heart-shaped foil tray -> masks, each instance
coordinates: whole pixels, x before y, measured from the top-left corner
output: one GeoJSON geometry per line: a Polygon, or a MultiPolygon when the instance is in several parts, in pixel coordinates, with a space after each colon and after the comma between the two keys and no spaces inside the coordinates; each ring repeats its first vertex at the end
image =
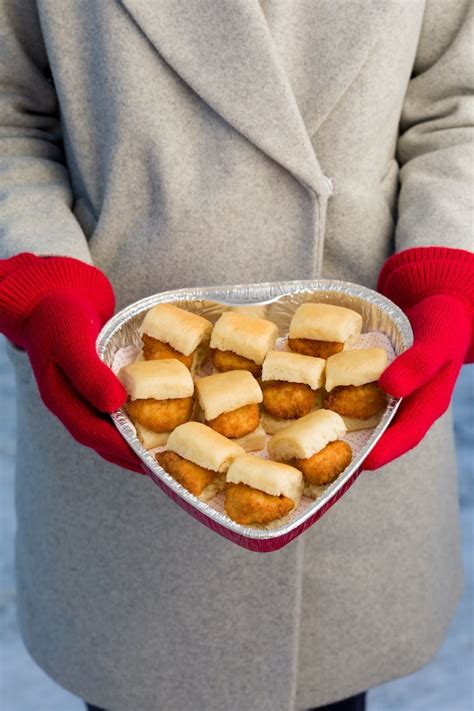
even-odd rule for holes
{"type": "MultiPolygon", "coordinates": [[[[259,314],[277,324],[281,339],[287,335],[291,318],[298,305],[308,301],[321,302],[344,306],[359,312],[363,319],[363,334],[355,347],[381,346],[386,348],[391,360],[412,345],[413,338],[409,321],[397,306],[373,290],[347,282],[328,280],[315,280],[183,289],[156,294],[134,303],[122,310],[105,325],[98,337],[97,350],[101,359],[116,370],[120,354],[128,352],[136,354],[141,342],[138,330],[146,312],[156,304],[168,302],[204,316],[214,323],[225,309],[237,306],[259,306],[259,314]]],[[[141,460],[148,475],[172,500],[196,519],[217,533],[247,549],[262,552],[274,551],[286,545],[315,523],[352,485],[362,470],[363,461],[386,429],[401,401],[391,397],[377,428],[348,434],[346,438],[355,453],[351,464],[333,483],[321,488],[323,493],[315,500],[304,498],[283,526],[266,529],[240,525],[231,520],[225,513],[223,506],[223,493],[218,494],[212,501],[205,503],[186,490],[157,463],[152,451],[147,451],[137,438],[135,428],[122,410],[113,413],[112,418],[119,431],[141,460]]]]}

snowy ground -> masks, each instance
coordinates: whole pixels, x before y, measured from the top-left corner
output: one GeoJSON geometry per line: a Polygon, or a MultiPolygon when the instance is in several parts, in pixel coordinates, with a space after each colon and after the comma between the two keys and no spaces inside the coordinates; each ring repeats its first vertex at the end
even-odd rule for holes
{"type": "MultiPolygon", "coordinates": [[[[465,593],[445,643],[435,659],[423,669],[412,676],[386,684],[371,691],[369,697],[369,711],[471,711],[474,707],[474,689],[472,679],[474,664],[472,603],[474,583],[473,527],[474,517],[474,421],[473,413],[474,395],[474,367],[464,370],[458,385],[455,399],[456,429],[459,457],[463,547],[466,578],[465,593]]],[[[13,550],[15,523],[13,497],[15,438],[14,385],[10,364],[6,358],[2,340],[0,347],[0,513],[2,559],[0,563],[0,622],[1,628],[0,651],[0,708],[4,711],[78,711],[84,708],[81,702],[51,681],[34,663],[28,655],[19,637],[15,617],[15,586],[13,570],[13,550]]]]}

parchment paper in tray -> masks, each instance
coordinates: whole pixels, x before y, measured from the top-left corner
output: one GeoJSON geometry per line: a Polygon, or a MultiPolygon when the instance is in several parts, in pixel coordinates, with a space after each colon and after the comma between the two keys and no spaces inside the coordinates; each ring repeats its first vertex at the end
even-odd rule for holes
{"type": "MultiPolygon", "coordinates": [[[[324,280],[312,282],[293,282],[182,290],[155,295],[131,305],[115,316],[104,328],[99,337],[97,345],[99,356],[117,372],[122,366],[132,362],[140,356],[141,344],[138,328],[146,312],[158,303],[169,302],[204,316],[213,322],[229,307],[258,305],[258,315],[276,323],[279,329],[278,348],[284,348],[290,320],[297,307],[305,301],[332,303],[354,309],[363,316],[363,334],[349,347],[354,348],[383,347],[390,362],[412,343],[411,327],[403,313],[392,303],[372,290],[345,282],[324,280]]],[[[111,416],[119,430],[143,461],[151,478],[169,496],[190,514],[216,532],[248,549],[261,552],[275,550],[287,544],[319,519],[350,487],[361,471],[361,463],[388,425],[400,402],[391,397],[379,425],[373,429],[348,433],[344,438],[353,450],[353,462],[333,483],[321,488],[321,495],[315,501],[304,497],[297,509],[292,512],[283,526],[268,529],[243,526],[234,522],[225,515],[223,504],[225,494],[221,493],[209,502],[204,503],[188,492],[158,465],[154,457],[155,450],[146,451],[137,438],[134,426],[121,410],[111,416]]],[[[196,377],[211,373],[209,364],[205,364],[196,377]]],[[[265,457],[266,451],[255,453],[265,457]]]]}

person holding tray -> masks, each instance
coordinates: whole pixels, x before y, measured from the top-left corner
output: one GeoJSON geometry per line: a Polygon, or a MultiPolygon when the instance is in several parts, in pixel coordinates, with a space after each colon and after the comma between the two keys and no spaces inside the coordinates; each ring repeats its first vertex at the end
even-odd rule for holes
{"type": "Polygon", "coordinates": [[[442,642],[462,590],[454,451],[449,402],[461,365],[472,360],[473,256],[470,252],[472,147],[470,48],[474,7],[467,0],[278,2],[274,0],[60,2],[53,0],[3,0],[0,57],[0,326],[16,369],[18,398],[17,531],[18,612],[22,636],[33,658],[56,681],[97,707],[114,710],[281,711],[298,708],[362,709],[367,688],[414,671],[430,659],[442,642]],[[367,471],[321,521],[284,549],[261,556],[230,544],[182,512],[153,485],[107,415],[127,400],[123,386],[95,354],[96,335],[117,308],[154,293],[186,286],[314,279],[319,277],[344,280],[376,288],[405,310],[414,330],[414,345],[385,371],[380,385],[391,395],[405,397],[396,419],[364,463],[367,471]]]}

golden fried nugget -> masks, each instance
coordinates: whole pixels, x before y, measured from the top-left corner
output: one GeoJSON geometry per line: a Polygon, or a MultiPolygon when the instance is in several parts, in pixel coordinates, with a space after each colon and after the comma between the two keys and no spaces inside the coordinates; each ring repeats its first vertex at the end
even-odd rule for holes
{"type": "Polygon", "coordinates": [[[323,341],[319,340],[303,338],[288,338],[288,345],[291,350],[301,354],[316,357],[327,359],[330,356],[343,350],[344,343],[340,342],[323,341]]]}
{"type": "Polygon", "coordinates": [[[132,400],[126,403],[125,408],[131,420],[154,432],[168,432],[172,430],[190,419],[193,405],[193,396],[185,398],[174,398],[161,400],[157,400],[152,398],[132,400]]]}
{"type": "Polygon", "coordinates": [[[330,443],[320,451],[308,458],[302,459],[294,459],[292,465],[300,470],[305,478],[310,484],[317,485],[323,485],[332,482],[341,472],[345,470],[352,460],[352,451],[350,446],[345,442],[341,440],[337,440],[330,443]]]}
{"type": "Polygon", "coordinates": [[[298,383],[276,380],[265,381],[262,383],[263,397],[263,403],[266,410],[272,415],[277,418],[288,419],[301,417],[307,414],[315,407],[317,400],[317,392],[308,385],[303,383],[298,383]]]}
{"type": "Polygon", "coordinates": [[[227,438],[240,438],[254,431],[258,426],[260,422],[260,414],[258,404],[251,404],[241,407],[229,412],[224,413],[213,419],[204,423],[227,438]]]}
{"type": "Polygon", "coordinates": [[[295,504],[293,500],[284,496],[274,496],[241,483],[237,484],[232,483],[228,483],[226,487],[225,510],[228,516],[236,522],[243,525],[254,524],[266,524],[282,517],[291,511],[295,504]]]}
{"type": "Polygon", "coordinates": [[[176,350],[170,345],[143,333],[142,335],[143,349],[143,355],[145,360],[154,360],[174,358],[182,362],[187,368],[191,369],[194,355],[194,350],[190,355],[186,355],[176,350]]]}
{"type": "Polygon", "coordinates": [[[262,369],[262,366],[257,364],[256,362],[237,354],[232,351],[221,351],[218,349],[212,349],[212,362],[215,368],[221,372],[225,372],[233,370],[247,370],[252,373],[255,377],[260,377],[262,369]]]}
{"type": "Polygon", "coordinates": [[[159,464],[181,484],[185,488],[193,494],[199,496],[202,492],[215,478],[217,474],[213,471],[200,466],[190,461],[171,451],[165,451],[156,454],[156,458],[159,464]]]}
{"type": "Polygon", "coordinates": [[[324,406],[326,408],[334,411],[343,416],[364,420],[372,417],[385,408],[387,401],[387,396],[376,381],[370,383],[358,386],[339,386],[335,388],[327,395],[324,406]]]}

